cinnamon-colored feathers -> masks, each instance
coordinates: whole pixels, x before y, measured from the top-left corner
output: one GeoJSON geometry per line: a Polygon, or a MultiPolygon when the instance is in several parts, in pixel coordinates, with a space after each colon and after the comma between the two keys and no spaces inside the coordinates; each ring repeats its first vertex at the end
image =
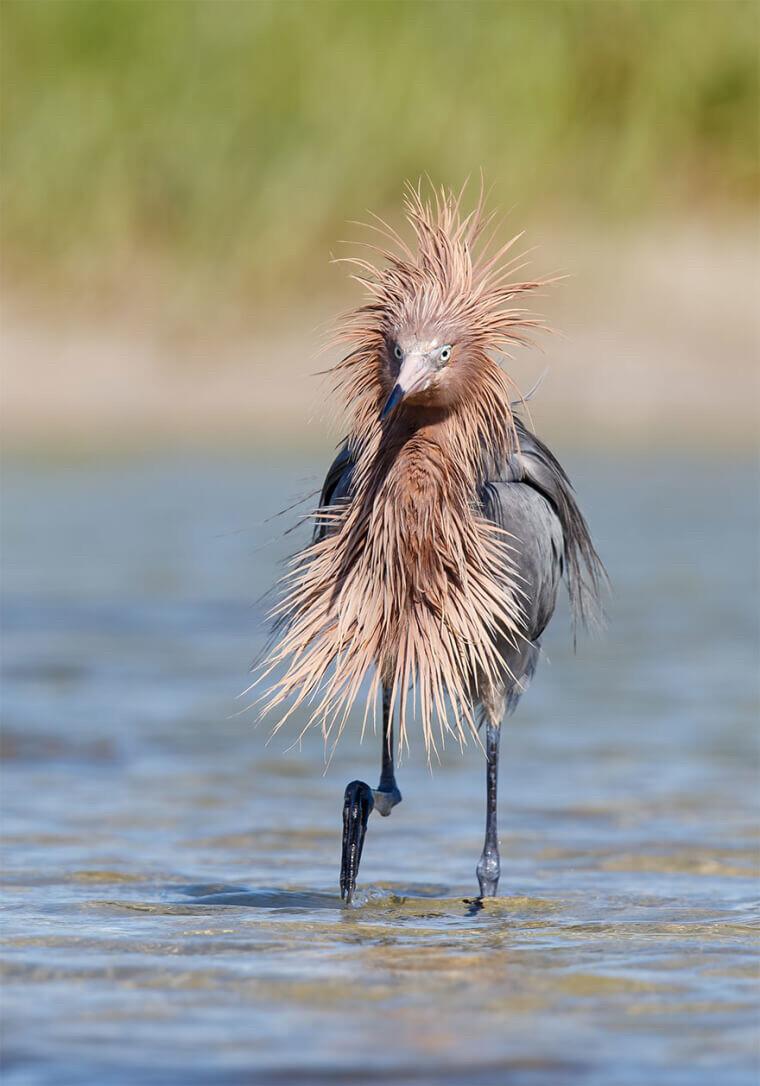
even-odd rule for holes
{"type": "Polygon", "coordinates": [[[418,717],[429,754],[436,749],[436,735],[452,734],[461,742],[476,725],[473,709],[487,687],[503,685],[504,664],[495,647],[497,637],[515,644],[523,636],[520,579],[509,559],[510,537],[478,512],[478,490],[486,477],[499,476],[516,440],[510,400],[515,388],[493,357],[523,339],[537,322],[512,305],[514,299],[543,285],[537,281],[511,281],[515,262],[505,260],[515,238],[492,253],[484,235],[490,221],[481,198],[472,214],[462,215],[459,197],[437,192],[426,202],[419,188],[408,190],[404,209],[414,237],[412,246],[379,219],[373,227],[380,244],[372,249],[382,266],[360,258],[350,259],[367,293],[367,301],[347,317],[338,337],[350,349],[332,371],[336,391],[349,413],[348,453],[354,465],[349,492],[337,503],[316,511],[321,527],[312,543],[292,560],[274,616],[283,634],[265,664],[264,675],[285,666],[265,705],[266,712],[291,701],[282,721],[307,700],[311,706],[307,726],[319,724],[326,738],[340,736],[364,677],[372,677],[365,719],[381,682],[392,688],[392,704],[399,707],[400,745],[406,742],[410,715],[418,717]],[[397,378],[394,345],[410,337],[429,346],[452,345],[451,358],[426,394],[412,399],[381,421],[380,414],[397,378]]]}

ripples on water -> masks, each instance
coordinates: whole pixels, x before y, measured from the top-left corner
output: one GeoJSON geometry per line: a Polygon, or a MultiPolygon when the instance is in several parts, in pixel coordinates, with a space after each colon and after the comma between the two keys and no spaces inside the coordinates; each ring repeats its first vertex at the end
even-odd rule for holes
{"type": "Polygon", "coordinates": [[[262,642],[262,606],[256,603],[290,541],[259,549],[280,527],[258,523],[296,493],[308,468],[288,463],[273,472],[251,457],[62,468],[7,466],[4,480],[3,745],[5,1081],[10,1084],[424,1082],[490,1084],[740,1084],[757,1082],[757,683],[756,486],[751,465],[638,462],[570,465],[616,587],[608,633],[572,652],[566,610],[554,620],[535,684],[504,732],[500,799],[503,896],[478,912],[470,908],[484,819],[484,770],[478,750],[447,750],[431,776],[418,748],[400,769],[403,804],[387,819],[371,818],[355,908],[341,908],[336,887],[342,790],[350,778],[376,779],[379,740],[346,736],[326,771],[320,741],[309,735],[298,751],[236,713],[249,662],[262,642]]]}

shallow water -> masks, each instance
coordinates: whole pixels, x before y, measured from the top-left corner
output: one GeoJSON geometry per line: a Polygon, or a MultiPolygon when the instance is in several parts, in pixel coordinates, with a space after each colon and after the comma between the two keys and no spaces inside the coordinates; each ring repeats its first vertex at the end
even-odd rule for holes
{"type": "Polygon", "coordinates": [[[502,896],[479,910],[470,907],[483,831],[484,771],[480,751],[447,749],[431,775],[417,743],[398,774],[405,802],[387,819],[371,816],[355,907],[341,907],[337,887],[342,788],[354,776],[376,782],[380,741],[347,734],[326,770],[320,740],[311,736],[289,751],[297,726],[270,742],[235,699],[262,638],[263,606],[256,602],[293,538],[264,545],[282,526],[260,522],[308,485],[309,465],[229,457],[176,459],[62,468],[18,464],[5,467],[3,508],[3,746],[5,1082],[9,1084],[354,1082],[514,1084],[743,1084],[757,1081],[758,760],[757,739],[757,487],[749,463],[652,460],[569,463],[615,585],[607,634],[572,651],[566,610],[555,618],[535,683],[504,731],[500,797],[502,896]]]}

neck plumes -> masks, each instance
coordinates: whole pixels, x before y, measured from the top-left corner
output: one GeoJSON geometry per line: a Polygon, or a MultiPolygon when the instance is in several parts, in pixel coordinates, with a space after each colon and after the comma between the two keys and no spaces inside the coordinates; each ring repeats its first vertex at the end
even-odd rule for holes
{"type": "Polygon", "coordinates": [[[317,698],[309,723],[320,723],[325,736],[339,736],[364,677],[371,676],[371,696],[381,683],[392,689],[392,701],[400,706],[400,745],[405,742],[409,695],[413,686],[428,752],[436,749],[432,720],[437,719],[442,737],[448,732],[462,742],[466,727],[475,728],[471,705],[474,689],[491,680],[498,683],[499,665],[493,639],[520,637],[520,594],[515,578],[510,579],[509,538],[478,513],[478,490],[486,470],[504,460],[513,437],[507,382],[498,366],[488,358],[467,398],[444,409],[406,406],[382,423],[379,417],[385,390],[380,382],[368,382],[357,402],[349,443],[355,464],[351,497],[343,504],[319,512],[331,530],[299,555],[286,579],[284,599],[275,612],[286,628],[283,638],[269,661],[270,668],[285,662],[287,666],[266,708],[272,708],[291,695],[295,700],[287,715],[306,699],[317,698]],[[452,724],[446,705],[446,693],[460,707],[452,724]]]}

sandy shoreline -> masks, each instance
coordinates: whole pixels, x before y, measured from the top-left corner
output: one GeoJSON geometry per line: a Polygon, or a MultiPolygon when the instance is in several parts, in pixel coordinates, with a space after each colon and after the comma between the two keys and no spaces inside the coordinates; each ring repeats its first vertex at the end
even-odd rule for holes
{"type": "MultiPolygon", "coordinates": [[[[745,446],[755,440],[758,420],[758,322],[754,312],[758,278],[758,253],[751,224],[722,229],[690,224],[589,238],[548,229],[531,233],[553,239],[534,258],[534,266],[573,269],[573,276],[540,299],[537,306],[562,336],[541,336],[543,352],[519,350],[508,369],[526,391],[547,367],[549,372],[531,409],[539,429],[577,444],[639,446],[676,439],[702,444],[708,433],[724,447],[745,446]]],[[[2,424],[6,447],[24,451],[39,449],[100,450],[182,445],[328,447],[340,434],[324,380],[313,375],[334,357],[319,354],[320,334],[314,330],[357,299],[332,268],[328,280],[337,285],[336,294],[312,299],[307,306],[295,300],[279,313],[251,313],[250,326],[219,330],[214,312],[188,314],[185,322],[166,327],[159,300],[136,306],[132,298],[110,306],[106,316],[42,305],[27,294],[7,291],[2,310],[2,424]]]]}

